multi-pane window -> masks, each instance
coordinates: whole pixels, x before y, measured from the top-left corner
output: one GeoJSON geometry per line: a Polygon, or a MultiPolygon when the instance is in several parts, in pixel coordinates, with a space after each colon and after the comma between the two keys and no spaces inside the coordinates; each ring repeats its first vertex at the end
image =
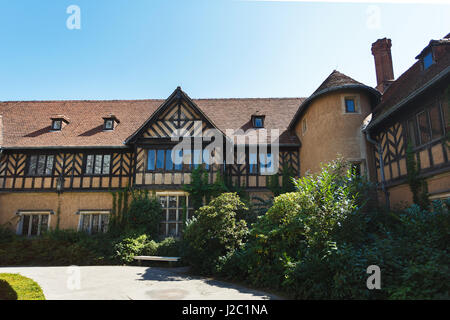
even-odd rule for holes
{"type": "Polygon", "coordinates": [[[31,155],[28,159],[28,175],[31,176],[47,176],[52,175],[54,164],[54,155],[31,155]]]}
{"type": "Polygon", "coordinates": [[[160,195],[159,198],[161,205],[163,209],[162,218],[159,232],[161,236],[166,237],[177,237],[181,236],[184,222],[184,216],[187,220],[192,215],[193,211],[192,206],[190,202],[188,197],[183,195],[160,195]]]}
{"type": "Polygon", "coordinates": [[[267,154],[260,154],[260,174],[263,175],[271,175],[276,174],[276,173],[273,154],[269,153],[265,153],[267,154]]]}
{"type": "Polygon", "coordinates": [[[345,98],[345,103],[346,113],[356,113],[356,108],[355,99],[353,98],[345,98]]]}
{"type": "MultiPolygon", "coordinates": [[[[207,162],[208,157],[207,152],[202,152],[202,150],[191,150],[187,149],[183,150],[159,149],[151,149],[147,151],[147,171],[190,171],[193,167],[197,168],[202,162],[207,162]]],[[[205,163],[205,166],[208,170],[209,165],[205,163]]]]}
{"type": "Polygon", "coordinates": [[[94,234],[102,232],[106,232],[108,227],[109,221],[109,213],[87,213],[80,212],[79,231],[85,232],[89,234],[94,234]]]}
{"type": "Polygon", "coordinates": [[[98,154],[96,155],[88,155],[86,156],[86,160],[85,173],[89,175],[109,175],[110,173],[111,159],[111,155],[105,154],[98,154]]]}
{"type": "Polygon", "coordinates": [[[430,125],[428,119],[427,113],[428,112],[424,111],[417,115],[417,119],[419,132],[419,136],[420,144],[424,144],[430,141],[431,139],[430,125]]]}
{"type": "Polygon", "coordinates": [[[413,117],[407,120],[407,124],[408,140],[410,142],[415,146],[422,145],[434,140],[438,139],[444,136],[444,129],[441,114],[441,110],[439,104],[418,113],[413,117]]]}
{"type": "Polygon", "coordinates": [[[48,230],[49,224],[49,213],[41,214],[24,213],[20,215],[19,230],[18,234],[25,236],[38,236],[48,230]]]}
{"type": "Polygon", "coordinates": [[[249,165],[248,166],[249,170],[249,174],[272,175],[277,173],[275,169],[273,153],[260,153],[250,152],[248,157],[249,161],[249,165]]]}
{"type": "Polygon", "coordinates": [[[443,128],[441,119],[441,115],[439,106],[435,106],[429,109],[429,115],[431,127],[431,139],[435,140],[433,139],[439,138],[443,136],[443,128]]]}
{"type": "Polygon", "coordinates": [[[249,155],[249,173],[252,174],[257,174],[258,163],[257,158],[257,153],[250,152],[249,155]]]}

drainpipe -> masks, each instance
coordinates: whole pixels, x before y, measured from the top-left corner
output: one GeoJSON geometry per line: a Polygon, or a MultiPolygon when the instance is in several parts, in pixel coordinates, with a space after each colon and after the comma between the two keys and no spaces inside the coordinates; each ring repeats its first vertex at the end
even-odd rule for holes
{"type": "Polygon", "coordinates": [[[384,172],[383,151],[382,145],[378,142],[370,137],[370,135],[369,131],[365,131],[367,141],[374,145],[378,150],[380,167],[381,181],[381,187],[383,192],[385,196],[386,203],[386,207],[389,211],[390,207],[390,204],[389,193],[386,188],[386,184],[384,172]]]}

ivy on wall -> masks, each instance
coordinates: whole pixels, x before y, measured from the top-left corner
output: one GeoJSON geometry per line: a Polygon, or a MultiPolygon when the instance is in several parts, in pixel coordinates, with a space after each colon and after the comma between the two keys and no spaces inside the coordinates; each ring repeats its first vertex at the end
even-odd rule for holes
{"type": "Polygon", "coordinates": [[[428,185],[425,179],[420,177],[420,159],[413,149],[413,146],[411,142],[409,142],[406,152],[407,170],[407,180],[411,191],[413,195],[413,202],[418,205],[423,209],[426,209],[430,203],[428,195],[428,185]]]}

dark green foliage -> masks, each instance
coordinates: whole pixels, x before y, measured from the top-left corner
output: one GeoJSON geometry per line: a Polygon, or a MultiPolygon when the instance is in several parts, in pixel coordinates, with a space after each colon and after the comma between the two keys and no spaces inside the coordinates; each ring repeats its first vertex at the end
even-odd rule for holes
{"type": "Polygon", "coordinates": [[[175,239],[171,237],[169,237],[158,243],[157,248],[156,255],[160,256],[171,257],[177,257],[181,256],[181,250],[180,241],[175,239]]]}
{"type": "Polygon", "coordinates": [[[183,259],[191,265],[195,271],[204,274],[212,274],[220,268],[220,262],[222,258],[242,246],[248,231],[245,220],[236,220],[237,211],[247,210],[244,204],[235,193],[226,193],[214,199],[207,205],[200,208],[197,212],[196,216],[187,223],[184,233],[183,242],[183,259]]]}
{"type": "Polygon", "coordinates": [[[136,193],[136,191],[133,195],[133,199],[127,212],[126,217],[127,221],[127,225],[131,230],[135,230],[141,233],[149,234],[152,239],[157,239],[159,225],[162,218],[162,208],[159,201],[153,197],[150,198],[146,192],[136,193]]]}
{"type": "Polygon", "coordinates": [[[279,181],[280,174],[278,173],[267,178],[267,183],[269,190],[273,193],[274,197],[276,197],[282,194],[295,191],[295,186],[294,179],[295,175],[294,171],[290,166],[284,165],[281,170],[281,176],[282,180],[281,187],[279,181]]]}
{"type": "Polygon", "coordinates": [[[0,243],[13,241],[12,240],[15,238],[15,235],[12,230],[11,227],[7,226],[8,225],[2,226],[0,224],[0,243]]]}
{"type": "Polygon", "coordinates": [[[229,175],[223,175],[220,171],[217,172],[215,182],[211,184],[209,182],[209,173],[203,166],[199,166],[193,170],[191,174],[191,180],[190,184],[184,185],[183,190],[189,193],[189,194],[194,210],[198,209],[206,203],[210,202],[212,198],[217,197],[224,193],[236,193],[243,199],[249,199],[244,187],[234,186],[229,175]]]}
{"type": "Polygon", "coordinates": [[[418,205],[423,209],[427,208],[429,204],[428,191],[427,181],[419,176],[420,172],[420,160],[414,151],[411,143],[409,143],[407,149],[406,153],[407,171],[407,178],[410,189],[413,195],[413,202],[418,205]]]}
{"type": "Polygon", "coordinates": [[[151,253],[148,255],[154,255],[156,252],[156,245],[153,241],[149,241],[148,237],[144,234],[141,235],[126,237],[121,240],[114,245],[114,251],[115,249],[114,257],[124,263],[130,263],[134,261],[133,257],[136,256],[143,255],[144,251],[148,251],[145,253],[151,253]]]}
{"type": "Polygon", "coordinates": [[[222,276],[246,282],[258,287],[280,290],[293,298],[306,299],[449,299],[449,283],[448,279],[450,260],[447,246],[450,241],[450,219],[448,207],[450,202],[443,203],[434,201],[432,210],[423,210],[416,205],[402,212],[390,212],[380,209],[365,212],[366,192],[371,186],[348,170],[349,166],[345,162],[337,161],[324,167],[320,174],[303,178],[297,182],[297,191],[278,196],[269,211],[254,224],[246,244],[221,258],[222,276]],[[382,290],[368,290],[366,286],[367,275],[366,270],[369,265],[377,265],[381,268],[382,290]]]}
{"type": "Polygon", "coordinates": [[[205,200],[208,202],[214,191],[213,185],[209,184],[209,174],[203,166],[199,166],[192,171],[191,176],[191,183],[183,186],[184,191],[188,192],[190,197],[191,203],[195,211],[202,206],[205,200]]]}
{"type": "Polygon", "coordinates": [[[109,225],[109,233],[114,235],[115,237],[119,237],[124,234],[146,234],[152,238],[157,239],[159,223],[162,217],[162,208],[156,197],[150,196],[148,190],[134,190],[126,188],[116,193],[112,193],[113,199],[113,208],[109,225]],[[130,205],[129,202],[130,195],[132,199],[130,205]]]}

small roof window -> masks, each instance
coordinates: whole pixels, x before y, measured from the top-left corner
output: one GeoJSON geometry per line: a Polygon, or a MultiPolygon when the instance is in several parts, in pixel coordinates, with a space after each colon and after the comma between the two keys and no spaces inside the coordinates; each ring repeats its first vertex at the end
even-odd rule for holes
{"type": "Polygon", "coordinates": [[[54,131],[61,131],[65,125],[69,123],[69,119],[63,115],[53,115],[51,118],[52,121],[51,126],[51,130],[54,131]]]}
{"type": "Polygon", "coordinates": [[[264,124],[265,116],[263,115],[253,115],[252,118],[253,127],[256,128],[264,128],[264,124]]]}
{"type": "Polygon", "coordinates": [[[115,115],[111,114],[110,115],[103,117],[104,121],[104,124],[103,129],[106,131],[110,131],[114,130],[115,126],[120,123],[120,122],[115,115]]]}
{"type": "Polygon", "coordinates": [[[425,56],[424,54],[423,61],[423,65],[425,71],[427,69],[434,63],[433,58],[432,51],[429,51],[425,56]]]}

